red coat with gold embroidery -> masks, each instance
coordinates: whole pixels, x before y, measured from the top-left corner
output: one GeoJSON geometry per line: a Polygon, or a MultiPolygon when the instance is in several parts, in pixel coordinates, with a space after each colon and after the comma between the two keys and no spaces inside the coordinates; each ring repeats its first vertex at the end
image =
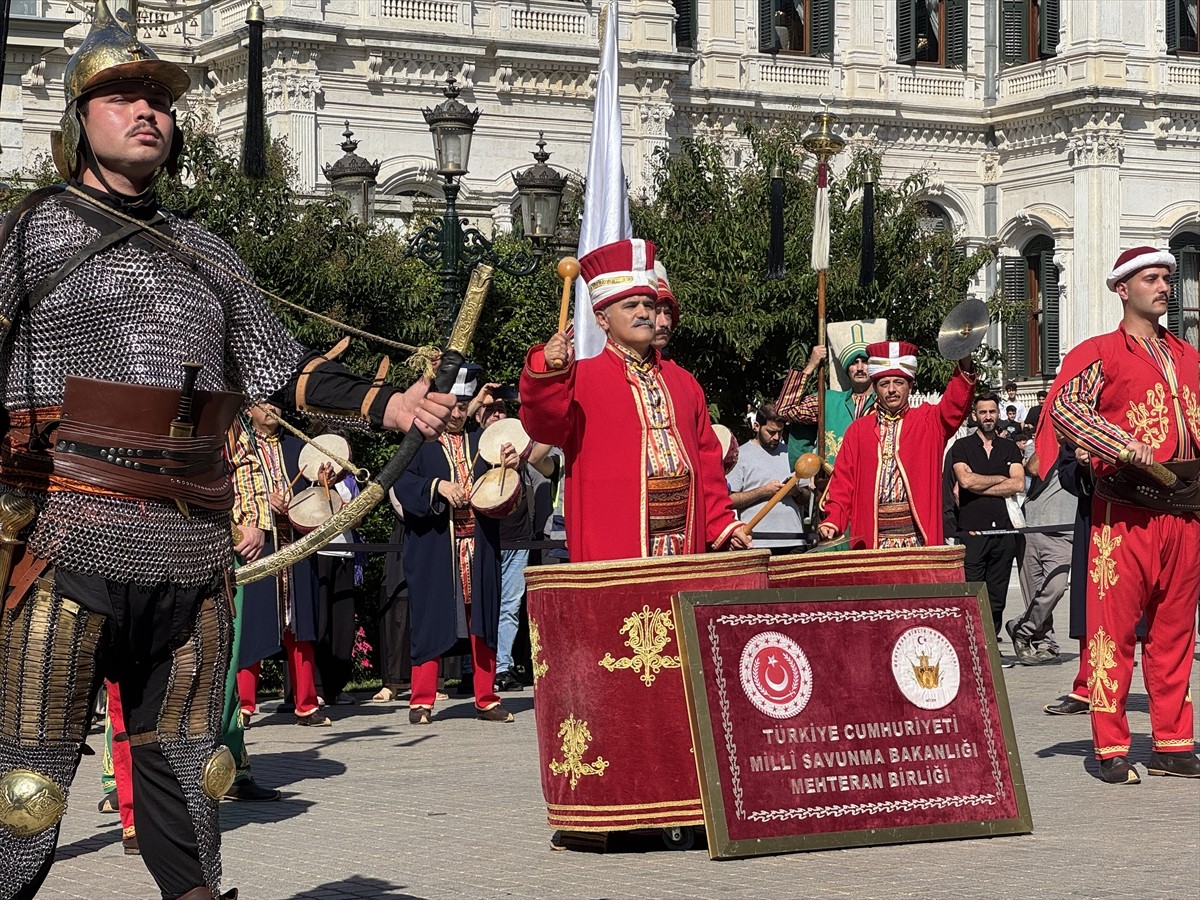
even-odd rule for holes
{"type": "MultiPolygon", "coordinates": [[[[645,427],[623,356],[609,345],[598,356],[576,362],[566,370],[548,371],[541,344],[529,350],[520,384],[520,418],[531,439],[563,448],[566,464],[564,507],[568,548],[571,562],[647,557],[649,542],[646,496],[646,440],[645,427]]],[[[656,376],[671,407],[671,416],[678,445],[691,474],[690,511],[686,527],[686,552],[699,553],[725,543],[739,523],[733,511],[721,461],[720,445],[711,425],[702,388],[690,373],[655,353],[656,376]]]]}
{"type": "MultiPolygon", "coordinates": [[[[943,543],[942,506],[942,469],[946,444],[965,419],[973,397],[975,379],[956,368],[939,402],[909,408],[903,415],[896,441],[896,455],[918,533],[925,547],[943,543]]],[[[840,533],[849,528],[852,547],[878,548],[878,508],[881,444],[878,415],[872,414],[852,422],[847,430],[836,460],[825,503],[826,521],[835,525],[840,533]]]]}
{"type": "MultiPolygon", "coordinates": [[[[1163,329],[1160,334],[1175,365],[1176,387],[1174,391],[1146,349],[1129,335],[1122,324],[1115,331],[1087,339],[1067,354],[1045,402],[1047,426],[1038,428],[1037,445],[1040,460],[1055,459],[1055,428],[1076,441],[1087,423],[1073,421],[1055,408],[1055,402],[1064,386],[1096,362],[1100,362],[1103,381],[1096,410],[1100,416],[1130,437],[1150,446],[1157,461],[1165,462],[1177,457],[1182,427],[1187,429],[1196,445],[1200,448],[1200,351],[1163,329]]],[[[1115,460],[1093,455],[1093,466],[1096,477],[1110,476],[1116,469],[1115,460]]]]}

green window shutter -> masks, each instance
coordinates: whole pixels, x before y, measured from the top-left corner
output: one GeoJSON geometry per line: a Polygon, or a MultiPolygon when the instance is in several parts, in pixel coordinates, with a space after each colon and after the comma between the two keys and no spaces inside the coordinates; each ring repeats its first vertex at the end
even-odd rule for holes
{"type": "Polygon", "coordinates": [[[897,61],[902,64],[916,63],[917,51],[916,6],[917,0],[896,0],[897,15],[896,42],[897,61]]]}
{"type": "Polygon", "coordinates": [[[1187,13],[1183,8],[1183,0],[1165,0],[1165,29],[1166,47],[1168,52],[1178,52],[1180,46],[1181,30],[1180,26],[1182,18],[1187,13]]]}
{"type": "Polygon", "coordinates": [[[945,68],[957,68],[965,70],[967,63],[967,23],[968,5],[967,0],[944,0],[942,6],[945,17],[945,41],[944,64],[945,68]]]}
{"type": "Polygon", "coordinates": [[[1041,331],[1042,341],[1041,354],[1043,375],[1051,375],[1056,372],[1060,362],[1060,326],[1059,303],[1060,294],[1058,269],[1054,262],[1054,250],[1044,250],[1039,255],[1039,264],[1042,298],[1042,326],[1041,331]]]}
{"type": "Polygon", "coordinates": [[[833,27],[834,19],[833,13],[834,7],[834,0],[812,0],[810,10],[811,21],[808,25],[810,38],[810,55],[832,58],[834,39],[833,27]]]}
{"type": "Polygon", "coordinates": [[[1176,269],[1174,273],[1169,276],[1171,291],[1168,301],[1167,314],[1167,329],[1178,337],[1181,332],[1182,306],[1181,295],[1182,254],[1186,252],[1185,248],[1172,248],[1171,252],[1175,259],[1176,269]]]}
{"type": "Polygon", "coordinates": [[[766,53],[775,53],[780,49],[780,45],[775,28],[776,16],[778,9],[778,0],[758,0],[759,10],[759,51],[766,53]]]}
{"type": "Polygon", "coordinates": [[[1043,59],[1055,57],[1059,40],[1060,26],[1060,0],[1042,0],[1039,21],[1039,57],[1043,59]]]}
{"type": "Polygon", "coordinates": [[[690,49],[695,47],[696,29],[696,8],[697,0],[674,0],[677,16],[675,25],[676,49],[690,49]]]}
{"type": "Polygon", "coordinates": [[[1028,61],[1028,30],[1027,26],[1028,4],[1029,0],[1001,0],[1001,51],[1002,61],[1005,66],[1019,65],[1028,61]]]}
{"type": "MultiPolygon", "coordinates": [[[[1020,377],[1028,374],[1026,315],[1022,314],[1014,321],[1007,323],[1004,330],[1004,351],[1005,367],[1010,377],[1020,377]]],[[[1023,257],[1001,257],[1001,283],[1003,298],[1010,304],[1027,308],[1028,292],[1027,263],[1023,257]]]]}

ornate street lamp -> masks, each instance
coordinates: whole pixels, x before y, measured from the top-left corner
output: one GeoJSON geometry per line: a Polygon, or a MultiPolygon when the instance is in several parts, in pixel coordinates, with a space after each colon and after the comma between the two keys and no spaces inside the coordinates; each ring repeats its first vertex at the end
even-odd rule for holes
{"type": "Polygon", "coordinates": [[[523,277],[533,273],[544,250],[547,239],[553,235],[565,180],[544,163],[549,155],[542,150],[534,154],[537,164],[514,178],[522,198],[522,215],[526,233],[531,239],[531,249],[518,251],[510,258],[501,258],[490,240],[459,216],[456,206],[460,186],[457,180],[467,173],[472,135],[481,111],[470,109],[458,99],[460,92],[453,75],[448,75],[444,92],[446,99],[435,107],[421,111],[433,136],[437,172],[444,180],[442,188],[446,204],[442,216],[434,219],[412,238],[407,251],[440,273],[442,284],[441,315],[447,325],[460,299],[460,276],[483,260],[511,275],[523,277]]]}
{"type": "Polygon", "coordinates": [[[513,176],[521,198],[523,232],[533,243],[536,248],[543,247],[556,233],[560,206],[568,176],[560,174],[546,163],[550,156],[545,150],[544,133],[539,132],[538,150],[533,153],[535,164],[528,169],[513,176]]]}
{"type": "Polygon", "coordinates": [[[370,162],[354,153],[360,143],[355,140],[347,120],[343,134],[345,139],[341,145],[344,155],[333,164],[322,166],[322,172],[331,184],[334,193],[346,199],[352,216],[357,218],[365,224],[370,224],[373,217],[376,181],[380,168],[380,161],[370,162]]]}

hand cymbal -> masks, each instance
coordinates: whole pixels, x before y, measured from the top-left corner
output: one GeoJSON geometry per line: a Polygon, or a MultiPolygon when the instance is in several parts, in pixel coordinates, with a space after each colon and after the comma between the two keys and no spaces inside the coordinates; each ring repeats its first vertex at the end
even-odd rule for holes
{"type": "Polygon", "coordinates": [[[968,298],[953,308],[944,320],[939,330],[938,347],[941,356],[949,360],[959,360],[973,353],[982,343],[986,336],[990,321],[990,315],[986,303],[976,298],[968,298]]]}

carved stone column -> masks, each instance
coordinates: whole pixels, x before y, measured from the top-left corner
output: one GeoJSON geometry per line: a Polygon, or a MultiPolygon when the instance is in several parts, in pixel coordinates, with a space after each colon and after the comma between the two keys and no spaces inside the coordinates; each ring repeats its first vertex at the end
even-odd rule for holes
{"type": "Polygon", "coordinates": [[[1096,116],[1070,134],[1067,141],[1068,160],[1073,170],[1074,194],[1074,248],[1070,289],[1075,302],[1061,306],[1065,314],[1061,327],[1064,350],[1069,349],[1088,337],[1115,328],[1121,314],[1120,305],[1108,291],[1104,281],[1120,250],[1121,193],[1119,179],[1124,147],[1121,113],[1096,116]]]}
{"type": "Polygon", "coordinates": [[[315,110],[318,99],[323,92],[318,64],[320,53],[315,47],[298,44],[282,44],[271,48],[275,54],[264,75],[265,113],[272,137],[286,137],[289,148],[296,158],[298,189],[305,194],[314,190],[319,172],[315,110]]]}

